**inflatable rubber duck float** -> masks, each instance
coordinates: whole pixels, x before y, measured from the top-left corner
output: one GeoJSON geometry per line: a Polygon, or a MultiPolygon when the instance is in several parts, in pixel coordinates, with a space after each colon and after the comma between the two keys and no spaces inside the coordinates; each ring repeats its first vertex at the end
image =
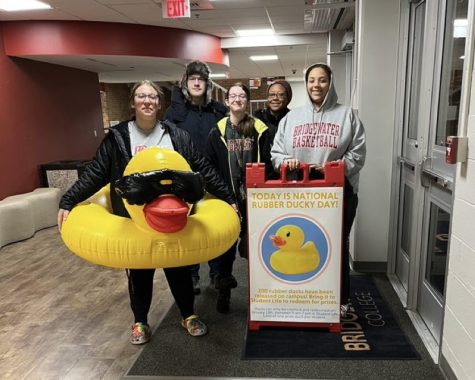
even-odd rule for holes
{"type": "Polygon", "coordinates": [[[304,232],[300,227],[293,225],[286,225],[281,227],[277,230],[275,235],[270,236],[273,245],[279,249],[271,254],[270,261],[270,265],[274,270],[283,274],[291,275],[308,273],[314,271],[318,266],[320,262],[320,255],[313,241],[309,241],[305,242],[305,236],[304,232]]]}
{"type": "Polygon", "coordinates": [[[131,268],[136,269],[173,267],[189,265],[209,261],[227,251],[237,240],[240,230],[239,216],[228,203],[207,194],[202,200],[204,193],[204,181],[200,174],[192,172],[186,160],[177,152],[157,147],[144,149],[130,160],[121,179],[116,184],[116,190],[124,200],[124,204],[131,218],[125,218],[111,213],[108,185],[87,201],[74,207],[61,229],[61,236],[67,247],[73,252],[84,259],[95,264],[116,268],[131,268]]]}

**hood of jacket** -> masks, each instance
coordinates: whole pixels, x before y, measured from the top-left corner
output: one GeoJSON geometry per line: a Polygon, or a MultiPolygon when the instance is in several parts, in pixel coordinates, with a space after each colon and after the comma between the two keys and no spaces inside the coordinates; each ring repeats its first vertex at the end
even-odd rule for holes
{"type": "MultiPolygon", "coordinates": [[[[171,99],[171,103],[170,108],[172,121],[177,122],[184,121],[187,115],[190,108],[196,108],[196,110],[202,109],[211,111],[211,112],[223,115],[227,114],[227,108],[222,104],[212,99],[206,102],[206,104],[201,106],[193,105],[187,100],[180,87],[175,86],[172,88],[171,99]]],[[[167,112],[168,115],[168,109],[167,112]]]]}
{"type": "MultiPolygon", "coordinates": [[[[186,100],[190,102],[191,104],[191,96],[188,89],[187,85],[188,79],[188,75],[185,73],[182,78],[181,82],[180,83],[180,91],[186,100]]],[[[212,101],[212,95],[214,87],[214,85],[211,79],[207,77],[206,81],[205,100],[204,104],[207,105],[211,103],[212,101]]]]}
{"type": "Polygon", "coordinates": [[[332,108],[338,101],[338,97],[334,86],[334,82],[333,73],[331,69],[328,65],[321,63],[317,63],[308,67],[305,71],[304,76],[307,96],[305,104],[314,109],[318,112],[324,112],[332,108]],[[315,108],[307,89],[308,79],[308,73],[317,66],[326,66],[331,74],[330,79],[329,89],[327,94],[321,106],[317,109],[315,108]]]}
{"type": "MultiPolygon", "coordinates": [[[[268,129],[268,126],[259,119],[256,118],[251,116],[251,117],[254,121],[254,127],[259,137],[260,136],[261,136],[264,131],[268,129]]],[[[227,120],[230,118],[228,116],[221,119],[218,123],[218,129],[219,131],[221,136],[225,136],[225,132],[227,120]]]]}

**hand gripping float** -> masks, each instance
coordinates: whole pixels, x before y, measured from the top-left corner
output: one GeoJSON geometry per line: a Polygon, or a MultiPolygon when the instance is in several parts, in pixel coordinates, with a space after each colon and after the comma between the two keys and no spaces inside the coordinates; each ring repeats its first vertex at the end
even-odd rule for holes
{"type": "Polygon", "coordinates": [[[108,187],[101,190],[86,203],[80,204],[73,209],[62,226],[61,235],[67,247],[77,255],[92,263],[117,268],[161,268],[183,266],[207,261],[220,255],[230,248],[239,236],[240,225],[238,216],[231,206],[225,202],[207,195],[200,200],[204,193],[203,180],[198,173],[193,173],[185,159],[175,151],[154,147],[142,151],[131,159],[124,172],[124,177],[116,183],[117,192],[124,198],[124,204],[132,219],[121,217],[111,213],[108,187]],[[191,214],[191,207],[181,199],[191,202],[196,202],[191,214]]]}

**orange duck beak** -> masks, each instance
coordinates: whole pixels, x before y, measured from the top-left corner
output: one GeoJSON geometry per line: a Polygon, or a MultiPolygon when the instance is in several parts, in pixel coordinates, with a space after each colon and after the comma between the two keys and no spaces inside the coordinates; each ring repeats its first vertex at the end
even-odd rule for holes
{"type": "Polygon", "coordinates": [[[181,199],[173,195],[165,195],[157,198],[144,206],[144,213],[146,221],[151,228],[159,232],[166,233],[171,233],[180,231],[186,226],[189,208],[189,206],[181,199]]]}
{"type": "Polygon", "coordinates": [[[286,241],[280,237],[276,235],[272,235],[269,237],[272,242],[273,246],[276,247],[280,247],[286,244],[286,241]]]}

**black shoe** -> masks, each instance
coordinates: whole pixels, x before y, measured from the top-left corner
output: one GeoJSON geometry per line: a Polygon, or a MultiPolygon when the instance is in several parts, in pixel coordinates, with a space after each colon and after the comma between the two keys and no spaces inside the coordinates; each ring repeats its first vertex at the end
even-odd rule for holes
{"type": "Polygon", "coordinates": [[[215,278],[215,288],[218,289],[227,289],[236,288],[238,284],[234,276],[233,275],[225,276],[217,275],[215,278]]]}
{"type": "Polygon", "coordinates": [[[219,313],[223,313],[224,314],[229,313],[230,307],[230,300],[231,290],[229,289],[221,289],[218,294],[216,308],[219,313]]]}
{"type": "Polygon", "coordinates": [[[199,277],[192,277],[193,285],[193,290],[195,295],[196,295],[200,294],[201,290],[200,291],[199,277]]]}

